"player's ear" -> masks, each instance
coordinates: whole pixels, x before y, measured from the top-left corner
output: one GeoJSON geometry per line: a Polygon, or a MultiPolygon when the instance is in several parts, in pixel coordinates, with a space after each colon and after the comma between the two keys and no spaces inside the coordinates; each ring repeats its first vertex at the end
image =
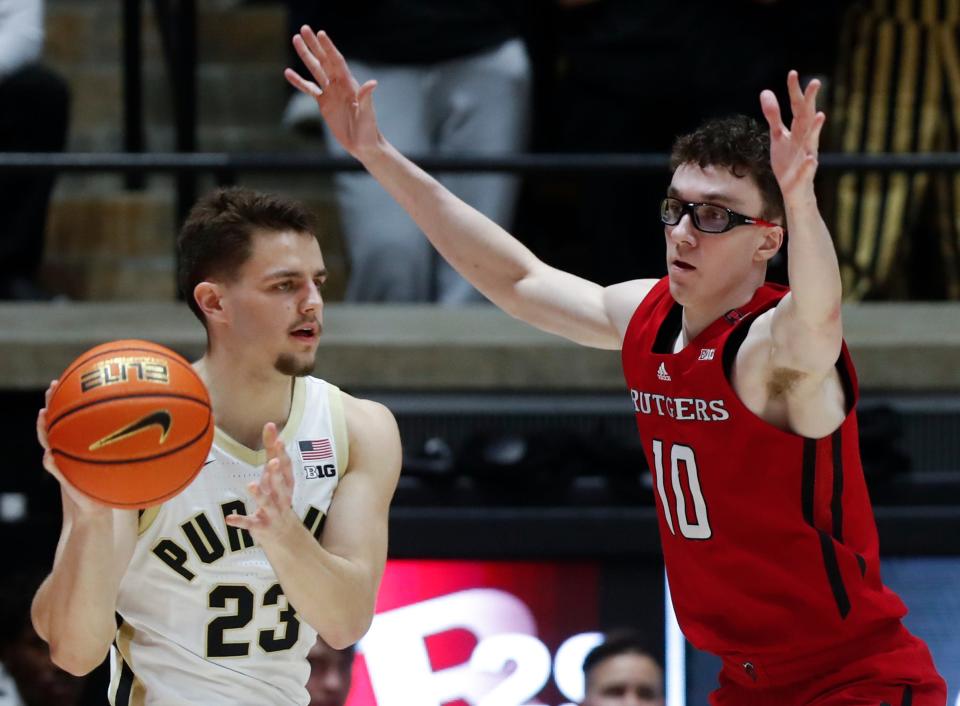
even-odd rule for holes
{"type": "Polygon", "coordinates": [[[768,261],[780,250],[785,236],[785,232],[782,226],[764,227],[759,244],[755,252],[755,259],[764,262],[768,261]]]}
{"type": "Polygon", "coordinates": [[[223,306],[223,294],[221,286],[217,283],[208,281],[202,281],[195,286],[193,293],[194,298],[198,306],[203,313],[207,321],[215,321],[222,320],[225,314],[223,306]]]}

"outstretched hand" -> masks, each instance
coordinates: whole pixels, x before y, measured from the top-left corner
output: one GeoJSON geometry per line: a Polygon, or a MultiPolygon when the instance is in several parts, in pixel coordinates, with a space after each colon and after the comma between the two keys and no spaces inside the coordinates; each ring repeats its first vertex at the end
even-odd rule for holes
{"type": "Polygon", "coordinates": [[[792,116],[792,122],[789,131],[783,122],[779,104],[774,93],[765,89],[760,96],[762,110],[770,128],[771,150],[771,165],[785,200],[796,197],[813,196],[813,182],[816,171],[820,132],[825,120],[825,114],[816,110],[816,97],[821,85],[817,79],[810,81],[805,92],[801,89],[797,72],[790,70],[787,80],[792,116]]]}
{"type": "Polygon", "coordinates": [[[289,520],[294,485],[291,461],[279,436],[276,425],[272,423],[264,425],[263,438],[267,458],[260,480],[249,483],[247,487],[258,508],[252,515],[230,514],[225,519],[226,523],[231,526],[249,530],[258,542],[273,532],[278,532],[283,529],[285,520],[289,520]]]}
{"type": "Polygon", "coordinates": [[[292,41],[297,53],[312,76],[312,81],[304,78],[291,68],[285,69],[284,75],[288,82],[300,91],[314,98],[332,135],[352,155],[360,160],[367,149],[376,147],[380,137],[372,104],[372,94],[377,82],[372,80],[360,86],[351,73],[344,58],[324,31],[316,33],[305,24],[292,41]]]}

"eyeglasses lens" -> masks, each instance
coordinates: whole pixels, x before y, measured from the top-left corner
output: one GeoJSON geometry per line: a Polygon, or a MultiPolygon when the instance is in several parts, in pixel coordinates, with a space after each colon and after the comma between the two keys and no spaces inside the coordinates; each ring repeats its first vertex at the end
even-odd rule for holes
{"type": "Polygon", "coordinates": [[[696,227],[704,232],[719,233],[727,229],[729,222],[729,215],[725,209],[708,204],[698,204],[694,209],[694,219],[696,227]]]}
{"type": "Polygon", "coordinates": [[[683,214],[683,208],[682,203],[674,199],[666,198],[661,202],[661,221],[667,225],[674,225],[678,224],[683,214]]]}

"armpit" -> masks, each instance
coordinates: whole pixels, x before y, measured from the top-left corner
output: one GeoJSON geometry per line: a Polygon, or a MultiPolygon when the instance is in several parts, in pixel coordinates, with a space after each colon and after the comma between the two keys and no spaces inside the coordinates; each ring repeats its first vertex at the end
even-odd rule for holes
{"type": "Polygon", "coordinates": [[[770,379],[767,384],[768,397],[772,399],[784,397],[800,383],[806,376],[806,374],[798,370],[786,368],[778,368],[773,371],[770,379]]]}

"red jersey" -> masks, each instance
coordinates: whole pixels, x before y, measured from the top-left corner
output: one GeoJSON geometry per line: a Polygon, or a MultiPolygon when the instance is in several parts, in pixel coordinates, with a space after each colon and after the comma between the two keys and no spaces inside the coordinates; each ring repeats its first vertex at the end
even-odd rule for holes
{"type": "Polygon", "coordinates": [[[859,455],[857,422],[854,407],[858,393],[854,369],[845,344],[838,364],[850,411],[839,429],[825,438],[811,439],[777,429],[748,410],[733,391],[728,372],[754,318],[775,306],[788,290],[772,284],[761,287],[747,305],[715,321],[678,353],[671,353],[681,325],[681,308],[670,295],[666,277],[653,288],[633,315],[624,339],[622,360],[654,486],[664,558],[678,622],[693,645],[744,667],[749,675],[766,665],[768,676],[788,677],[790,669],[817,668],[817,655],[891,629],[907,611],[901,600],[881,583],[876,529],[859,455]]]}

